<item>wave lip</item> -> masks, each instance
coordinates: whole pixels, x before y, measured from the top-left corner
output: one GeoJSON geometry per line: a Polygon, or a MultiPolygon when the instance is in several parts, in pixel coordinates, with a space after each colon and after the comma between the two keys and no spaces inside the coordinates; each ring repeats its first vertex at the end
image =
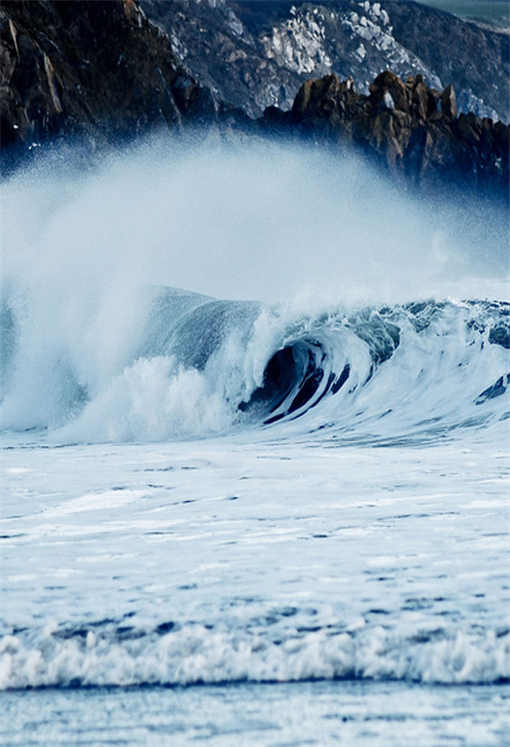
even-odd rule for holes
{"type": "Polygon", "coordinates": [[[328,392],[336,393],[348,378],[350,367],[346,364],[339,377],[332,369],[332,352],[322,343],[316,340],[302,339],[287,345],[274,353],[265,367],[262,385],[253,391],[248,401],[241,402],[238,409],[243,412],[256,411],[265,415],[264,424],[270,424],[290,415],[298,417],[319,403],[328,392]]]}

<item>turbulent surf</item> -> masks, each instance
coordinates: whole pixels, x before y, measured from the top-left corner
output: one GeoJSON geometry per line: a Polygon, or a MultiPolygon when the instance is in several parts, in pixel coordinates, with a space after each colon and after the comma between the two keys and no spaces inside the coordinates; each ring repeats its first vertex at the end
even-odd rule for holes
{"type": "MultiPolygon", "coordinates": [[[[506,493],[510,371],[510,306],[506,292],[506,221],[487,205],[430,204],[400,193],[364,165],[282,145],[239,150],[218,146],[167,149],[155,143],[91,169],[45,164],[4,184],[5,244],[1,315],[2,354],[0,372],[3,455],[3,613],[0,644],[0,684],[15,724],[44,687],[60,687],[84,711],[90,687],[116,686],[121,710],[127,687],[149,686],[150,698],[162,698],[158,685],[186,686],[172,696],[183,704],[196,684],[220,684],[210,697],[252,702],[240,683],[355,682],[430,687],[430,697],[438,698],[436,685],[491,686],[462,689],[464,744],[503,744],[507,726],[499,703],[509,696],[509,654],[506,493]],[[477,724],[480,712],[491,726],[477,724]]],[[[396,690],[395,719],[419,721],[431,745],[449,744],[448,724],[459,724],[459,690],[444,688],[439,697],[450,716],[441,724],[413,701],[404,710],[396,690]]],[[[366,727],[390,691],[366,690],[353,734],[372,746],[391,742],[378,730],[367,737],[366,727]]],[[[277,713],[268,711],[263,725],[239,721],[239,731],[251,743],[267,743],[263,729],[274,728],[293,745],[288,726],[276,726],[277,713]]],[[[152,738],[152,711],[136,704],[137,729],[124,743],[152,738]]],[[[325,746],[339,743],[326,711],[311,718],[325,746]]],[[[59,722],[57,699],[51,697],[40,713],[34,705],[29,721],[59,722]]],[[[310,685],[317,708],[333,693],[310,685]]],[[[231,745],[221,728],[210,744],[231,745]]],[[[84,725],[79,736],[94,741],[84,725]]],[[[291,688],[284,698],[302,697],[291,688]]]]}
{"type": "Polygon", "coordinates": [[[309,314],[253,302],[220,301],[170,288],[151,288],[140,303],[139,342],[122,372],[105,381],[101,388],[94,387],[95,370],[81,376],[73,359],[73,351],[61,346],[40,361],[37,374],[45,392],[51,392],[53,402],[45,418],[19,417],[32,386],[17,375],[22,366],[31,314],[25,302],[22,317],[8,301],[3,309],[3,336],[6,341],[2,375],[5,391],[3,406],[8,425],[16,429],[60,427],[56,438],[87,440],[139,440],[222,433],[301,420],[294,428],[279,431],[279,435],[323,431],[321,438],[359,440],[431,438],[460,427],[481,427],[508,417],[506,390],[509,382],[510,303],[477,301],[427,301],[355,310],[337,307],[309,314]]]}

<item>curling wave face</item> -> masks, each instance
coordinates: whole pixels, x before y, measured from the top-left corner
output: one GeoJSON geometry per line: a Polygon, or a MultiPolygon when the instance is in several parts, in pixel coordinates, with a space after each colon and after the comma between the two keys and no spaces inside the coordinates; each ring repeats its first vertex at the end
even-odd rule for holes
{"type": "Polygon", "coordinates": [[[154,287],[145,292],[139,304],[144,320],[137,319],[138,338],[122,370],[101,377],[97,371],[79,372],[72,351],[61,344],[38,360],[39,370],[31,371],[45,400],[26,412],[22,406],[32,395],[33,378],[18,376],[31,353],[30,310],[17,315],[15,305],[7,301],[2,315],[5,344],[2,372],[4,425],[15,429],[44,428],[56,429],[56,439],[87,440],[150,440],[228,432],[239,429],[280,425],[290,433],[324,431],[320,436],[335,439],[431,438],[457,428],[487,425],[508,417],[508,386],[510,379],[510,303],[474,301],[455,302],[423,302],[354,310],[334,308],[310,314],[253,302],[219,301],[197,294],[164,287],[154,287]]]}

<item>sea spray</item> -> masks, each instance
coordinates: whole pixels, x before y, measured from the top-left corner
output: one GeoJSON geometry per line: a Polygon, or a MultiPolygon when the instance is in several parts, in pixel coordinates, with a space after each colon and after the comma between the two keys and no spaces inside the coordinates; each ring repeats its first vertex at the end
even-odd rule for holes
{"type": "MultiPolygon", "coordinates": [[[[129,153],[113,155],[89,168],[58,168],[49,161],[36,170],[16,175],[2,185],[4,258],[2,272],[2,423],[6,429],[57,428],[77,421],[97,424],[80,431],[84,439],[156,439],[220,433],[256,419],[253,404],[275,386],[267,371],[303,351],[299,377],[277,407],[259,407],[260,422],[301,415],[320,400],[335,423],[342,412],[356,410],[362,386],[369,382],[382,360],[397,352],[392,368],[411,345],[422,346],[430,331],[410,342],[403,302],[444,297],[449,289],[457,299],[490,296],[501,301],[504,216],[487,223],[487,207],[469,216],[457,205],[431,206],[401,192],[354,157],[327,158],[321,151],[288,145],[258,144],[243,148],[210,143],[200,146],[153,141],[129,153]],[[391,325],[402,330],[407,344],[383,353],[391,325]],[[358,312],[367,316],[359,325],[348,321],[358,312]],[[327,362],[305,360],[319,350],[327,362]],[[349,393],[354,394],[351,406],[337,404],[349,393]],[[484,245],[480,244],[480,224],[485,226],[484,245]],[[337,391],[336,408],[326,402],[337,391]],[[349,371],[349,385],[338,391],[349,371]]],[[[473,324],[480,337],[462,344],[488,345],[490,329],[504,323],[505,309],[488,310],[477,328],[468,303],[464,312],[437,308],[437,314],[455,325],[444,332],[450,351],[473,324]]],[[[490,374],[473,383],[471,402],[508,373],[499,357],[490,374]]],[[[435,378],[433,345],[423,375],[435,378]]],[[[454,353],[450,366],[464,366],[464,352],[454,353]]],[[[486,365],[485,357],[504,355],[504,351],[480,353],[480,369],[486,365]]],[[[419,398],[425,387],[417,383],[408,394],[419,398]]],[[[404,372],[397,382],[402,391],[409,386],[404,372]]],[[[386,409],[400,409],[391,396],[386,409]]],[[[499,392],[507,391],[504,377],[499,392]]]]}

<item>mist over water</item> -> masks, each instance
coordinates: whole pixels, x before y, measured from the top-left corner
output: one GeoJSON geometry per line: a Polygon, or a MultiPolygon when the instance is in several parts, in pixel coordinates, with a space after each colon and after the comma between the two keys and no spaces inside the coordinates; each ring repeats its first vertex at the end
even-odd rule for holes
{"type": "MultiPolygon", "coordinates": [[[[243,369],[243,381],[233,385],[223,368],[212,386],[196,369],[183,376],[182,364],[160,340],[151,350],[152,361],[138,360],[155,325],[167,323],[155,320],[151,305],[150,286],[166,286],[217,298],[278,304],[288,322],[301,316],[430,298],[487,298],[503,300],[507,290],[505,215],[487,205],[465,205],[444,199],[433,202],[399,188],[357,157],[326,154],[310,147],[264,143],[229,145],[213,140],[198,144],[155,141],[133,150],[106,156],[93,166],[73,165],[73,157],[49,159],[7,181],[2,187],[3,242],[2,295],[4,349],[2,422],[6,428],[56,427],[70,421],[89,403],[103,415],[130,410],[129,424],[103,424],[95,438],[167,438],[169,429],[145,414],[170,403],[162,422],[181,423],[180,434],[222,431],[232,419],[232,406],[225,408],[225,399],[248,400],[252,392],[263,384],[264,366],[286,335],[268,331],[249,365],[241,360],[244,343],[231,341],[226,367],[243,369]],[[145,412],[140,423],[135,411],[145,412]],[[168,393],[168,379],[175,391],[168,393]]],[[[93,428],[83,437],[94,438],[93,428]]]]}
{"type": "Polygon", "coordinates": [[[467,206],[442,200],[442,207],[407,193],[377,173],[364,160],[321,152],[309,147],[263,143],[230,146],[212,141],[196,146],[155,142],[131,151],[106,157],[93,168],[74,170],[71,164],[47,162],[3,184],[4,274],[55,292],[80,286],[97,293],[153,283],[164,284],[221,298],[285,302],[305,292],[334,300],[355,299],[393,302],[443,292],[446,285],[470,278],[501,278],[507,247],[504,221],[483,204],[467,206]]]}

